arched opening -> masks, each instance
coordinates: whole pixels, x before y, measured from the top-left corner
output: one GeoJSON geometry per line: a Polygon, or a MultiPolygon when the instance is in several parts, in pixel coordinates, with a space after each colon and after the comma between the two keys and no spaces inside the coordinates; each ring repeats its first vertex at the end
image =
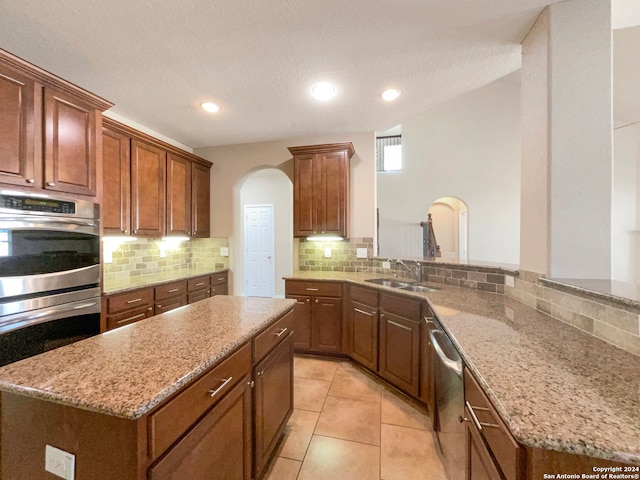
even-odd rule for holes
{"type": "Polygon", "coordinates": [[[254,169],[239,178],[234,186],[233,203],[234,232],[233,249],[234,292],[241,295],[252,295],[284,297],[284,281],[282,277],[293,272],[293,188],[291,180],[281,169],[266,166],[254,169]],[[259,251],[253,247],[260,245],[265,236],[271,235],[272,253],[259,251]],[[264,233],[270,228],[261,220],[271,214],[271,231],[264,233]],[[254,234],[258,229],[261,233],[258,237],[254,234]]]}
{"type": "Polygon", "coordinates": [[[440,254],[443,259],[465,261],[468,259],[468,207],[465,202],[455,197],[441,197],[433,202],[427,211],[431,216],[433,230],[435,234],[437,244],[440,248],[440,254]]]}

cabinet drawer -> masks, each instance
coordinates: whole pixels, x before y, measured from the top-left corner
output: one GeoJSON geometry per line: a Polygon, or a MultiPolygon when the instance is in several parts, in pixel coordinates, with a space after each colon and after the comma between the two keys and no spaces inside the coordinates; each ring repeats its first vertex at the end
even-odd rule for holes
{"type": "Polygon", "coordinates": [[[107,316],[107,330],[111,330],[120,327],[145,319],[152,315],[154,309],[150,306],[143,306],[118,314],[107,316]]]}
{"type": "Polygon", "coordinates": [[[228,272],[222,272],[220,273],[214,274],[210,276],[210,281],[211,285],[213,285],[226,284],[228,280],[228,272]]]}
{"type": "Polygon", "coordinates": [[[107,314],[113,314],[118,313],[130,309],[153,304],[153,290],[149,288],[147,289],[137,290],[118,294],[108,297],[107,302],[107,314]]]}
{"type": "Polygon", "coordinates": [[[286,281],[286,294],[301,295],[313,295],[335,297],[341,297],[342,288],[341,283],[331,282],[319,282],[297,281],[286,281]]]}
{"type": "Polygon", "coordinates": [[[247,343],[226,359],[184,389],[175,397],[157,411],[149,416],[149,446],[151,459],[155,459],[161,454],[199,418],[212,406],[225,396],[242,377],[248,374],[251,368],[251,345],[247,343]]]}
{"type": "Polygon", "coordinates": [[[499,467],[507,480],[519,479],[523,465],[523,449],[513,437],[471,373],[465,368],[464,375],[465,404],[472,416],[468,419],[474,422],[475,426],[485,440],[497,462],[499,467]],[[480,425],[475,424],[475,418],[480,425]]]}
{"type": "Polygon", "coordinates": [[[374,307],[378,307],[378,292],[375,290],[367,288],[352,285],[350,288],[350,293],[351,299],[360,303],[374,307]]]}
{"type": "Polygon", "coordinates": [[[187,291],[191,293],[191,292],[208,289],[210,285],[210,275],[205,275],[207,276],[203,276],[191,279],[187,281],[187,291]]]}
{"type": "Polygon", "coordinates": [[[287,313],[255,338],[254,343],[254,357],[256,362],[260,361],[272,348],[289,335],[289,333],[293,331],[293,326],[294,314],[293,316],[293,310],[287,313]]]}
{"type": "Polygon", "coordinates": [[[416,321],[420,321],[421,315],[421,302],[412,300],[400,295],[392,295],[384,293],[380,293],[380,308],[385,310],[387,312],[391,313],[416,321]]]}
{"type": "Polygon", "coordinates": [[[211,287],[210,290],[210,296],[223,295],[227,295],[228,293],[228,288],[226,284],[222,285],[216,285],[211,287]]]}
{"type": "Polygon", "coordinates": [[[210,297],[210,290],[207,288],[206,290],[202,290],[194,292],[188,294],[188,304],[191,304],[205,299],[210,297]]]}
{"type": "Polygon", "coordinates": [[[186,295],[187,291],[187,281],[178,281],[174,282],[155,287],[155,300],[157,301],[162,300],[173,297],[182,295],[186,295]]]}

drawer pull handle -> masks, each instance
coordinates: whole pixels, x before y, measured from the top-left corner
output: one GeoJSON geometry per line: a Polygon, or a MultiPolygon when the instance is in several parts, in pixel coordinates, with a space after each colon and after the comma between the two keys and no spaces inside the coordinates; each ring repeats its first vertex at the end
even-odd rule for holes
{"type": "Polygon", "coordinates": [[[197,287],[201,286],[205,284],[204,282],[200,282],[195,285],[197,287]]]}
{"type": "Polygon", "coordinates": [[[121,324],[136,320],[137,319],[141,318],[145,318],[146,314],[145,313],[141,313],[143,314],[140,314],[117,321],[117,324],[121,324]]]}
{"type": "Polygon", "coordinates": [[[490,409],[485,407],[475,407],[471,405],[467,400],[466,405],[470,412],[474,423],[479,431],[481,431],[485,428],[496,428],[500,429],[502,427],[498,424],[490,423],[480,422],[476,415],[475,410],[486,411],[490,411],[490,409]]]}
{"type": "Polygon", "coordinates": [[[316,288],[306,288],[306,291],[317,291],[320,289],[316,288]]]}
{"type": "Polygon", "coordinates": [[[129,300],[128,299],[127,304],[130,304],[138,302],[142,300],[142,298],[139,298],[135,299],[129,300]]]}
{"type": "Polygon", "coordinates": [[[221,282],[226,280],[225,279],[224,277],[223,277],[219,278],[216,280],[221,282]]]}
{"type": "Polygon", "coordinates": [[[367,312],[358,308],[355,308],[355,311],[362,314],[372,317],[374,316],[374,313],[367,312]]]}
{"type": "Polygon", "coordinates": [[[179,288],[176,288],[168,290],[168,293],[173,293],[179,291],[179,288]]]}
{"type": "Polygon", "coordinates": [[[209,393],[211,398],[212,398],[222,390],[233,378],[231,375],[230,377],[226,379],[222,379],[222,383],[219,387],[214,390],[208,390],[208,394],[209,393]]]}
{"type": "Polygon", "coordinates": [[[283,335],[288,329],[289,328],[285,327],[280,330],[280,331],[272,333],[277,337],[279,337],[283,335]]]}

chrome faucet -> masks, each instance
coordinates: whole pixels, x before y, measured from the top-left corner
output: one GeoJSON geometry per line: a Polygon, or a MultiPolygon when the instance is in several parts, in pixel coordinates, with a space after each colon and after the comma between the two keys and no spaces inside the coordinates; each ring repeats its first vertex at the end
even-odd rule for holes
{"type": "Polygon", "coordinates": [[[422,283],[422,270],[420,262],[416,262],[416,269],[415,271],[413,270],[404,263],[401,259],[397,259],[395,263],[403,267],[414,278],[416,282],[421,283],[422,283]]]}

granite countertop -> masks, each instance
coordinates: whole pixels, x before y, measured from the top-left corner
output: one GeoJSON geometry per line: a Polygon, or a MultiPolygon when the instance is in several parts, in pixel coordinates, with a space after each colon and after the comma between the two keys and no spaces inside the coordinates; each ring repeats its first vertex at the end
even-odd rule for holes
{"type": "Polygon", "coordinates": [[[130,419],[139,418],[227,355],[285,312],[293,308],[294,300],[264,298],[215,296],[178,309],[11,364],[0,368],[0,390],[7,391],[130,419]]]}
{"type": "Polygon", "coordinates": [[[216,270],[209,268],[196,268],[187,268],[165,271],[155,274],[130,277],[113,281],[104,281],[102,287],[102,291],[104,295],[108,295],[120,293],[145,287],[151,287],[168,282],[187,279],[204,275],[214,274],[228,271],[228,269],[216,270]]]}
{"type": "Polygon", "coordinates": [[[503,295],[439,284],[437,292],[415,293],[367,283],[366,279],[382,276],[370,273],[300,272],[285,278],[292,279],[330,281],[346,281],[417,298],[426,299],[474,375],[516,439],[526,446],[567,452],[640,465],[640,358],[503,295]]]}

